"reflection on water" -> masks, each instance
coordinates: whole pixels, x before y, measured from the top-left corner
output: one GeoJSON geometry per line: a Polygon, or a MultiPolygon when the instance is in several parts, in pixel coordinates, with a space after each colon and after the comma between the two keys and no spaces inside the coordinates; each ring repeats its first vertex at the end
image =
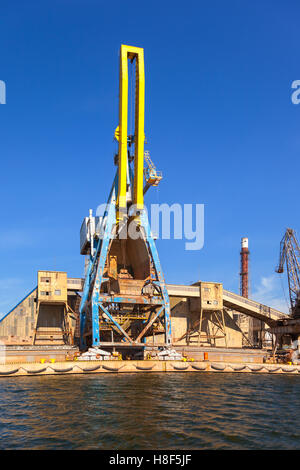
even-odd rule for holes
{"type": "Polygon", "coordinates": [[[60,376],[0,378],[0,448],[63,449],[252,449],[300,449],[300,428],[297,420],[300,409],[300,376],[271,376],[249,374],[209,373],[167,373],[157,374],[138,373],[140,374],[60,376]]]}

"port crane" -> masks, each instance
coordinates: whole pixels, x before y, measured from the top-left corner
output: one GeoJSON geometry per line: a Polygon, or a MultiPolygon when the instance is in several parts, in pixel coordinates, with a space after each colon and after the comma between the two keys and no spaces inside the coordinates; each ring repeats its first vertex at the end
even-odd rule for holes
{"type": "Polygon", "coordinates": [[[112,347],[118,352],[121,348],[145,347],[150,342],[168,346],[171,342],[170,304],[163,273],[144,205],[144,195],[150,186],[157,186],[162,177],[151,160],[149,151],[144,150],[145,138],[144,127],[145,97],[144,49],[126,45],[121,45],[120,52],[119,96],[119,124],[114,135],[118,145],[118,153],[114,156],[117,170],[105,210],[102,216],[93,216],[91,209],[90,215],[84,219],[81,229],[81,254],[85,255],[87,260],[85,279],[80,308],[80,341],[82,350],[90,346],[112,347]],[[134,68],[135,91],[134,102],[134,136],[128,133],[129,90],[128,69],[131,63],[134,68]]]}
{"type": "Polygon", "coordinates": [[[300,250],[298,241],[294,230],[288,227],[280,243],[280,254],[279,263],[276,269],[277,273],[284,273],[284,266],[286,263],[286,268],[288,279],[289,291],[291,310],[291,316],[294,318],[300,318],[300,250]]]}
{"type": "MultiPolygon", "coordinates": [[[[288,342],[294,351],[295,358],[292,360],[298,360],[298,357],[300,349],[300,252],[299,245],[295,231],[291,228],[287,228],[283,237],[280,243],[280,250],[279,263],[275,270],[278,273],[283,273],[285,264],[288,280],[290,303],[290,314],[288,318],[277,320],[276,325],[271,328],[270,332],[275,334],[275,341],[273,349],[273,358],[275,358],[277,347],[282,348],[284,342],[289,341],[288,342]]],[[[280,350],[281,359],[285,357],[291,359],[289,350],[280,350]]]]}

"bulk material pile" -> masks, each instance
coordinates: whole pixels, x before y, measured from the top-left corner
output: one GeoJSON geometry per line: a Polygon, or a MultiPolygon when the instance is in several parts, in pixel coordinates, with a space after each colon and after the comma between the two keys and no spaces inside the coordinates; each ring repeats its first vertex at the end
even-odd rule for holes
{"type": "Polygon", "coordinates": [[[109,360],[112,358],[111,353],[103,350],[96,347],[90,347],[87,352],[83,353],[79,358],[78,356],[78,360],[86,361],[105,360],[109,360]]]}
{"type": "Polygon", "coordinates": [[[180,353],[174,349],[167,349],[167,348],[157,353],[158,359],[161,360],[182,360],[183,357],[181,353],[180,353]]]}

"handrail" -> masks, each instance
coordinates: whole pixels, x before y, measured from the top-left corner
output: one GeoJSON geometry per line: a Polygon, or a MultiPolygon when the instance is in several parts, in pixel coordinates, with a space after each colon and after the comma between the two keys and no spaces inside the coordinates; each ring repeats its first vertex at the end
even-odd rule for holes
{"type": "Polygon", "coordinates": [[[223,289],[223,295],[233,298],[242,303],[247,304],[256,308],[261,312],[265,314],[268,313],[271,317],[271,314],[276,315],[281,317],[285,317],[286,314],[275,309],[271,307],[269,307],[265,305],[250,299],[243,297],[239,295],[223,289]]]}

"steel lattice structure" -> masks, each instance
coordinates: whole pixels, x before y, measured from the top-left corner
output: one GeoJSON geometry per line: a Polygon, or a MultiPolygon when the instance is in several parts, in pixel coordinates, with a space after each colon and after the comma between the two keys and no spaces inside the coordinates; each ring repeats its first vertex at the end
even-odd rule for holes
{"type": "Polygon", "coordinates": [[[294,229],[288,228],[285,233],[281,241],[280,246],[280,257],[278,266],[275,271],[279,273],[284,273],[284,264],[286,264],[286,268],[288,277],[289,292],[291,307],[291,312],[294,317],[300,317],[300,250],[298,241],[294,229]]]}

